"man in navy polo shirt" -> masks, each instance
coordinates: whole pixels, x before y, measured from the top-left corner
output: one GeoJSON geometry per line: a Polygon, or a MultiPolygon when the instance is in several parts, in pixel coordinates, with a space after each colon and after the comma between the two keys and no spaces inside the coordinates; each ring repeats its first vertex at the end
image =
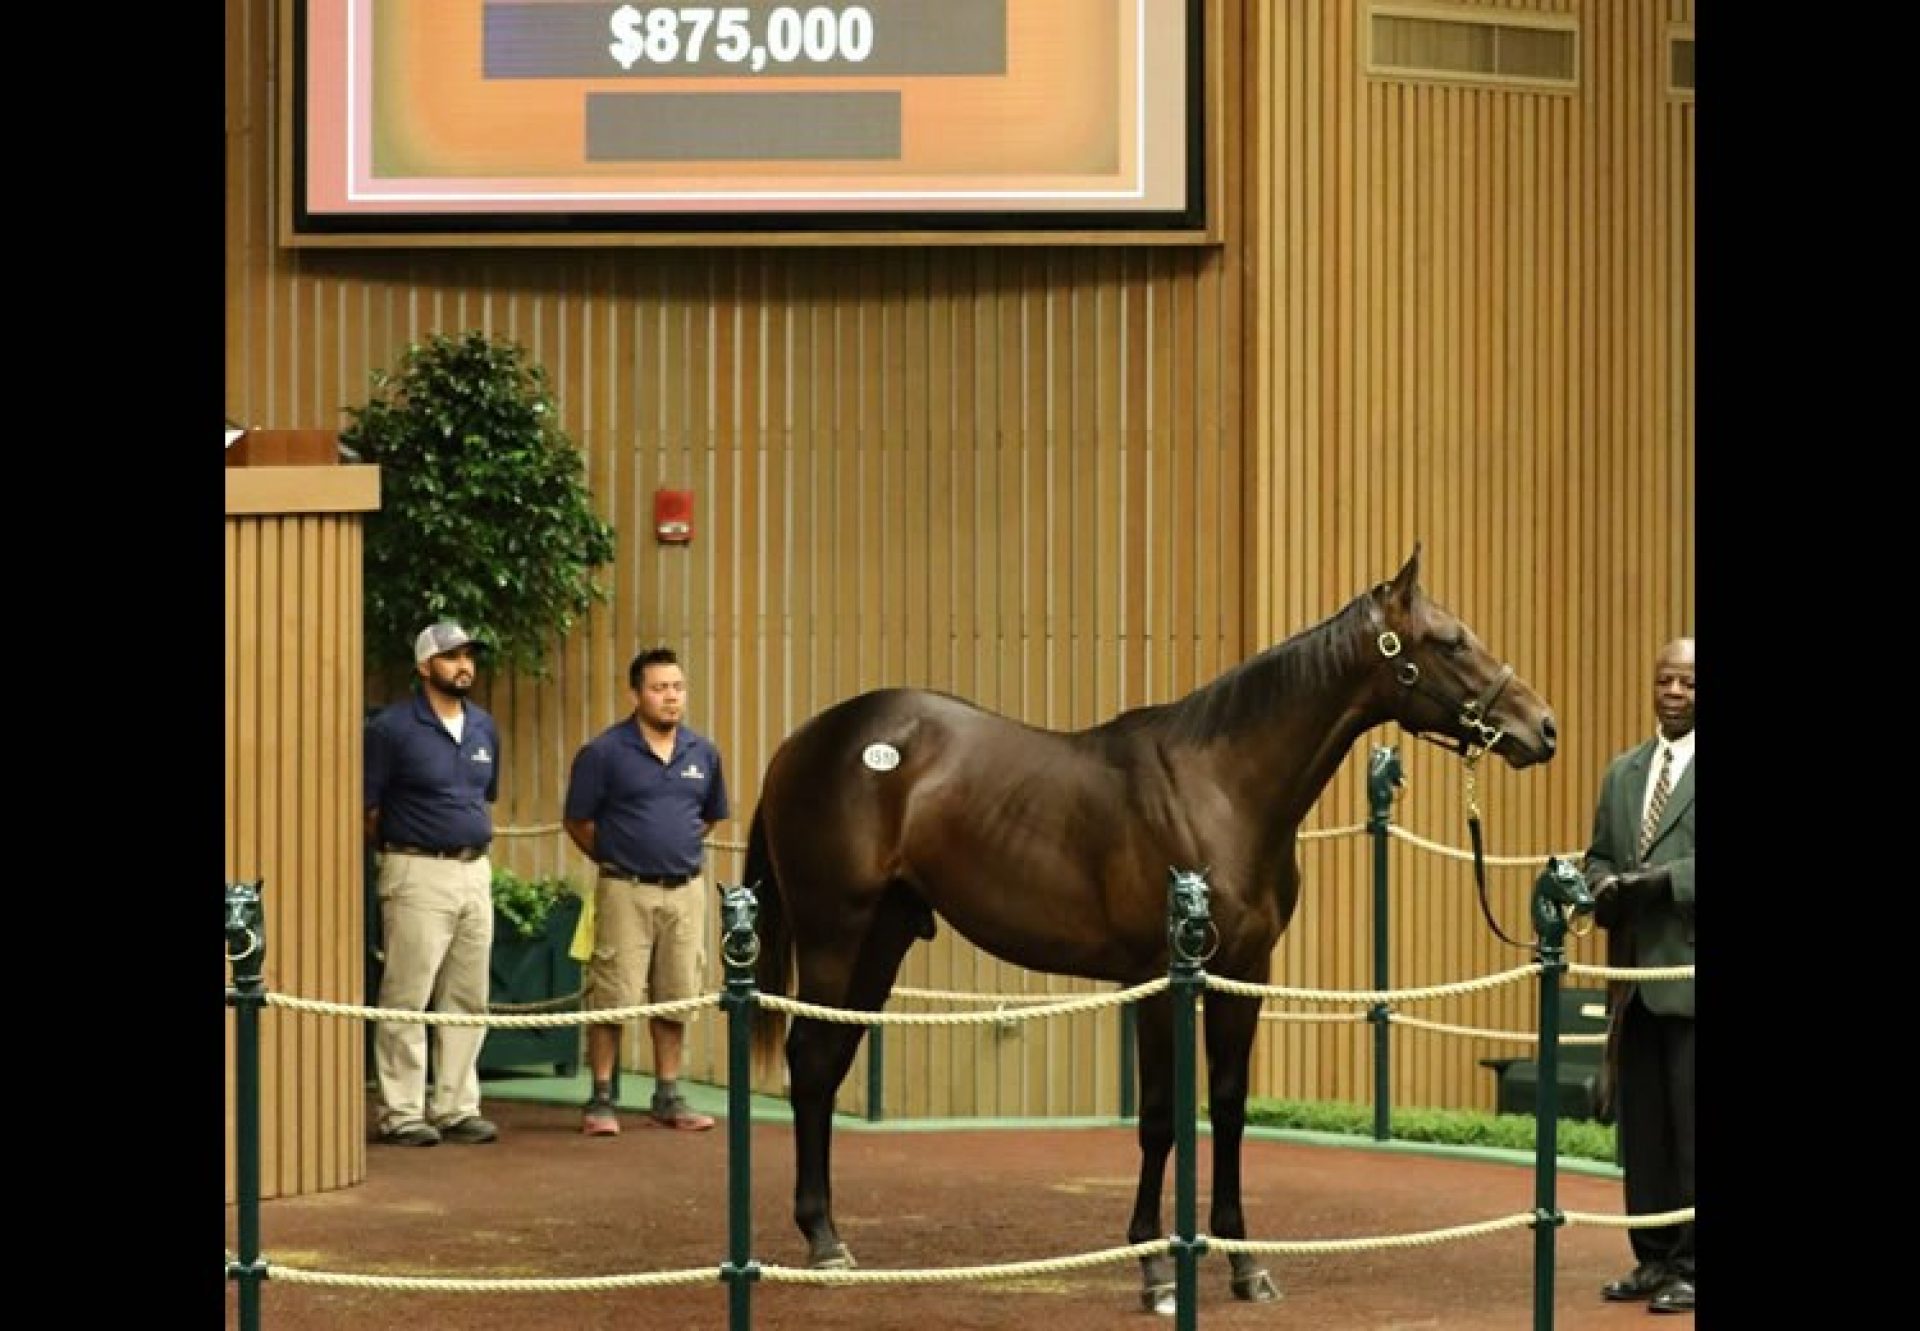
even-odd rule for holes
{"type": "MultiPolygon", "coordinates": [[[[714,825],[730,816],[719,751],[711,741],[681,723],[687,694],[684,674],[672,650],[658,647],[635,656],[628,673],[635,711],[584,745],[573,760],[563,812],[564,827],[576,845],[599,866],[594,903],[594,945],[583,988],[583,1010],[669,1003],[701,995],[705,957],[704,840],[714,825]]],[[[713,1127],[713,1117],[692,1111],[677,1087],[684,1046],[684,1022],[654,1016],[649,1023],[654,1055],[655,1088],[648,1123],[696,1132],[713,1127]]],[[[598,1022],[588,1027],[588,1057],[594,1085],[582,1119],[587,1135],[617,1135],[620,1130],[612,1099],[612,1079],[620,1026],[598,1022]]]]}
{"type": "MultiPolygon", "coordinates": [[[[493,717],[468,698],[476,673],[474,642],[460,625],[444,621],[425,628],[414,642],[420,689],[383,709],[368,724],[365,737],[366,836],[377,851],[377,888],[382,917],[385,957],[379,1008],[481,1014],[487,1012],[493,923],[490,810],[498,792],[499,740],[493,717]]],[[[431,1146],[443,1141],[484,1144],[497,1136],[496,1126],[481,1116],[477,1063],[486,1029],[475,1026],[433,1026],[435,1080],[429,1104],[426,1083],[427,1032],[422,1025],[380,1022],[375,1033],[376,1072],[380,1095],[379,1140],[396,1145],[431,1146]]]]}

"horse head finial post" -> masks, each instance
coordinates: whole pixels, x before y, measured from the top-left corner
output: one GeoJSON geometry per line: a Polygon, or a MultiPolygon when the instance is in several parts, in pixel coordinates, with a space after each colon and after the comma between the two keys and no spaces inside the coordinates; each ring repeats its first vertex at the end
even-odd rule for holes
{"type": "Polygon", "coordinates": [[[1370,823],[1384,827],[1390,818],[1392,805],[1398,791],[1404,785],[1404,773],[1397,746],[1384,745],[1373,748],[1369,755],[1367,782],[1370,823]]]}
{"type": "Polygon", "coordinates": [[[1570,920],[1585,919],[1589,928],[1574,930],[1578,936],[1590,930],[1594,901],[1583,874],[1570,860],[1554,856],[1550,858],[1536,881],[1532,907],[1533,922],[1544,948],[1549,947],[1557,952],[1563,946],[1570,920]]]}
{"type": "Polygon", "coordinates": [[[1198,966],[1208,960],[1219,941],[1212,924],[1208,902],[1208,887],[1203,872],[1175,869],[1170,871],[1170,904],[1169,943],[1175,961],[1198,966]]]}
{"type": "Polygon", "coordinates": [[[264,958],[264,928],[261,894],[262,879],[251,883],[229,881],[225,886],[225,911],[226,957],[233,969],[235,986],[258,985],[264,958]]]}
{"type": "Polygon", "coordinates": [[[749,980],[759,953],[759,939],[756,931],[759,912],[758,900],[751,889],[744,885],[721,885],[723,933],[722,954],[729,971],[729,984],[743,977],[733,974],[737,971],[749,980]]]}

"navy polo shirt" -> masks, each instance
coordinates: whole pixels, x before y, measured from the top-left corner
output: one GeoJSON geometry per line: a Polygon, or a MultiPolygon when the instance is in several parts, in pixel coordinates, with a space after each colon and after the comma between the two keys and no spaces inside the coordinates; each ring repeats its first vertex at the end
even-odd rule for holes
{"type": "Polygon", "coordinates": [[[730,811],[719,752],[712,742],[683,724],[677,728],[672,758],[663,763],[648,745],[636,719],[631,717],[604,730],[580,749],[573,760],[564,806],[565,819],[595,823],[595,848],[599,862],[642,877],[697,874],[701,869],[706,824],[726,820],[730,811]]]}
{"type": "Polygon", "coordinates": [[[492,821],[487,805],[498,797],[499,739],[493,718],[475,703],[463,700],[465,715],[461,739],[457,742],[417,689],[410,698],[386,706],[368,723],[365,735],[365,806],[380,811],[378,834],[381,841],[441,850],[488,845],[492,838],[492,821]]]}

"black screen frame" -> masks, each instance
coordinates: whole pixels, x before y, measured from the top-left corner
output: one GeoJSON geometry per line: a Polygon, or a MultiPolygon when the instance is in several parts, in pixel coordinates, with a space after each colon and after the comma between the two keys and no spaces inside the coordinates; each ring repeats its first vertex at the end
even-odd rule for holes
{"type": "Polygon", "coordinates": [[[1218,0],[1185,0],[1187,30],[1185,59],[1186,207],[1175,210],[1020,211],[990,210],[959,212],[929,210],[690,213],[659,210],[644,212],[417,212],[314,214],[307,203],[308,97],[307,0],[284,0],[283,144],[287,146],[280,242],[285,246],[638,245],[757,244],[775,245],[862,244],[1217,244],[1219,174],[1216,71],[1218,0]]]}

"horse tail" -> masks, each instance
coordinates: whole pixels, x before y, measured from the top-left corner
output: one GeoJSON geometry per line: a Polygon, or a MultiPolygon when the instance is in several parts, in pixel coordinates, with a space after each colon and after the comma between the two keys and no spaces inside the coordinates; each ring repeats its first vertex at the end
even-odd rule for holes
{"type": "MultiPolygon", "coordinates": [[[[744,871],[745,881],[758,903],[757,930],[759,945],[755,974],[756,986],[763,995],[785,996],[789,991],[793,969],[792,936],[767,844],[763,804],[757,808],[750,822],[744,871]]],[[[752,1038],[754,1063],[764,1072],[773,1068],[786,1030],[785,1014],[757,1004],[752,1038]]]]}

